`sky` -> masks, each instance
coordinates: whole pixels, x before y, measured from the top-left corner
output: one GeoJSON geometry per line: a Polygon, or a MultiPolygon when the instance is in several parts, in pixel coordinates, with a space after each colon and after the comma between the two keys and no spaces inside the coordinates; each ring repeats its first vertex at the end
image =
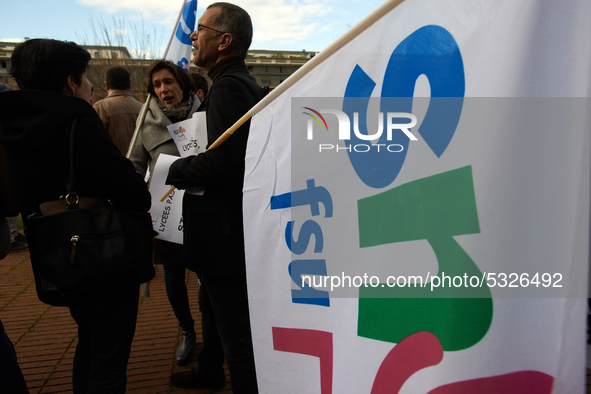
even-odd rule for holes
{"type": "MultiPolygon", "coordinates": [[[[147,51],[147,56],[162,57],[184,0],[0,0],[2,19],[0,23],[0,41],[22,41],[26,38],[49,38],[73,41],[83,45],[107,45],[107,36],[113,45],[126,45],[133,56],[140,56],[147,51]]],[[[306,51],[319,51],[323,49],[377,8],[384,0],[230,0],[248,11],[253,20],[254,34],[251,49],[306,51]]],[[[201,16],[205,8],[214,1],[199,0],[197,18],[201,16]]]]}

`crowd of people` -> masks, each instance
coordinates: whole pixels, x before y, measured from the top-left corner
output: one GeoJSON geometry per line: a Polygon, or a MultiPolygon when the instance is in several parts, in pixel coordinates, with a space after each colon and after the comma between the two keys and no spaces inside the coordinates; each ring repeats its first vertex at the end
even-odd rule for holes
{"type": "MultiPolygon", "coordinates": [[[[148,71],[148,91],[153,98],[144,110],[146,118],[138,119],[142,106],[130,93],[131,76],[123,66],[112,66],[105,74],[106,98],[91,105],[93,88],[87,74],[90,53],[76,43],[47,39],[30,39],[16,46],[12,56],[11,73],[19,88],[0,93],[0,106],[5,114],[0,119],[0,163],[3,174],[19,168],[19,177],[3,177],[2,193],[0,258],[10,252],[11,240],[6,219],[21,214],[26,232],[28,218],[43,202],[56,200],[63,194],[68,130],[76,119],[75,128],[85,135],[73,143],[78,193],[81,197],[102,196],[121,209],[136,213],[149,212],[151,198],[149,188],[155,164],[160,154],[181,156],[166,126],[188,119],[197,111],[205,111],[207,119],[207,147],[263,97],[264,91],[249,73],[244,61],[253,35],[251,18],[245,10],[230,3],[213,3],[205,10],[191,36],[194,48],[193,63],[207,71],[208,80],[200,75],[190,75],[181,67],[165,60],[154,61],[148,71]]],[[[199,277],[198,299],[204,343],[195,367],[171,375],[171,385],[183,388],[223,389],[226,380],[223,362],[227,361],[233,393],[258,393],[248,306],[242,213],[242,192],[245,154],[250,124],[246,122],[220,146],[195,155],[177,159],[170,167],[166,183],[180,189],[196,187],[206,190],[201,194],[184,193],[183,203],[183,244],[154,240],[153,263],[163,266],[166,293],[181,330],[181,339],[174,355],[179,366],[189,363],[196,342],[195,325],[185,283],[187,269],[199,277]],[[197,257],[194,249],[203,251],[197,257]]],[[[72,375],[74,393],[125,393],[127,379],[126,370],[136,325],[139,295],[139,284],[111,287],[109,292],[85,296],[67,305],[79,330],[72,375]]],[[[0,392],[28,393],[12,344],[2,329],[0,341],[0,392]]]]}

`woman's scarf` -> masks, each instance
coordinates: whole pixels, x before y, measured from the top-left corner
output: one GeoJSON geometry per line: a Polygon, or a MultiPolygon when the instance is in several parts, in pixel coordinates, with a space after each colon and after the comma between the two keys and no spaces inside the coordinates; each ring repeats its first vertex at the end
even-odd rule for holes
{"type": "Polygon", "coordinates": [[[165,115],[169,118],[172,123],[175,123],[180,121],[185,120],[189,112],[193,105],[193,98],[191,94],[186,101],[177,103],[170,107],[171,108],[166,108],[158,98],[158,104],[161,109],[165,115]]]}

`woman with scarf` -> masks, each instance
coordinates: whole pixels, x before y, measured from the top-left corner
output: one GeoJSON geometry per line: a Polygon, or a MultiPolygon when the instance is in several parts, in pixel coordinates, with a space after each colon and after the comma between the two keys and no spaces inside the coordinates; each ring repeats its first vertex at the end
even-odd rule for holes
{"type": "MultiPolygon", "coordinates": [[[[131,149],[130,158],[137,172],[143,176],[149,171],[150,176],[149,183],[153,174],[156,162],[160,154],[180,156],[179,152],[166,126],[191,118],[201,103],[194,93],[191,80],[187,72],[182,68],[169,61],[163,60],[158,60],[151,64],[148,73],[148,91],[153,97],[149,105],[143,124],[131,149]]],[[[162,264],[164,271],[166,291],[170,304],[182,330],[181,340],[176,351],[176,358],[177,364],[182,365],[188,363],[191,358],[191,352],[195,344],[195,336],[194,323],[190,308],[185,280],[186,270],[182,256],[182,245],[170,243],[165,241],[158,241],[154,246],[154,264],[162,264]]]]}

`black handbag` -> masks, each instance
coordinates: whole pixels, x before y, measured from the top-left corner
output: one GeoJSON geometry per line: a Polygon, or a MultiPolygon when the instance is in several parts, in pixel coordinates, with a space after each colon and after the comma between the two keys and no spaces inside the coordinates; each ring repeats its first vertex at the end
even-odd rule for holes
{"type": "Polygon", "coordinates": [[[69,131],[69,165],[67,185],[67,195],[57,200],[40,204],[40,212],[29,216],[25,224],[25,230],[28,242],[38,298],[45,303],[58,306],[66,306],[82,301],[91,295],[99,295],[110,288],[143,283],[153,278],[155,274],[152,258],[152,239],[154,235],[150,213],[133,213],[119,208],[110,203],[107,199],[95,197],[77,197],[74,179],[74,141],[75,119],[69,131]]]}

